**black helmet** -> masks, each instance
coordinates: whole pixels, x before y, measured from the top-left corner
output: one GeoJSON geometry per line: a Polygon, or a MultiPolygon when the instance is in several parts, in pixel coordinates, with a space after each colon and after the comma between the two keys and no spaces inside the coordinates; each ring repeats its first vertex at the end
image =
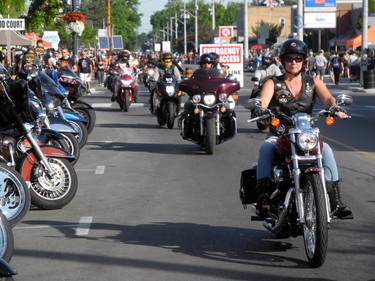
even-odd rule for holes
{"type": "Polygon", "coordinates": [[[130,52],[128,51],[122,51],[120,54],[119,58],[122,59],[126,59],[127,61],[130,57],[130,52]]]}
{"type": "Polygon", "coordinates": [[[219,57],[220,56],[216,53],[214,52],[210,52],[212,53],[209,53],[212,57],[214,61],[213,64],[214,67],[216,67],[218,63],[219,57]]]}
{"type": "Polygon", "coordinates": [[[209,63],[214,64],[214,59],[210,53],[207,53],[203,54],[200,58],[200,66],[203,67],[201,66],[205,63],[209,63]]]}
{"type": "Polygon", "coordinates": [[[299,54],[303,55],[304,58],[306,58],[308,53],[308,48],[306,44],[302,41],[298,39],[289,39],[283,43],[280,49],[280,58],[282,59],[283,56],[290,54],[299,54]]]}
{"type": "Polygon", "coordinates": [[[265,67],[267,67],[273,63],[274,63],[275,56],[273,52],[271,51],[267,51],[263,53],[262,58],[262,65],[265,67]]]}

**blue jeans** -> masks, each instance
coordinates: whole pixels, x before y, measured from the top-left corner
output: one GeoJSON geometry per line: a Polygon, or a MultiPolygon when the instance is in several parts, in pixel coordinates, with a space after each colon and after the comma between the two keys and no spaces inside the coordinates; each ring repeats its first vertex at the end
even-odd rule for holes
{"type": "MultiPolygon", "coordinates": [[[[276,150],[276,146],[275,142],[277,138],[273,136],[266,139],[261,145],[259,151],[259,156],[257,170],[257,179],[270,178],[272,177],[272,165],[274,157],[276,150]]],[[[325,171],[325,177],[326,181],[338,181],[339,179],[337,166],[332,149],[328,144],[324,142],[322,151],[324,171],[325,171]]]]}

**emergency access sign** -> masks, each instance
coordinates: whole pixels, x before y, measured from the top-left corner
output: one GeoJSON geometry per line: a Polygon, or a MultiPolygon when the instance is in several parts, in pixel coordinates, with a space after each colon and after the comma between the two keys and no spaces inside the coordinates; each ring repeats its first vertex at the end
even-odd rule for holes
{"type": "Polygon", "coordinates": [[[213,52],[219,55],[219,59],[218,61],[220,64],[229,65],[228,73],[235,77],[240,83],[241,87],[243,86],[244,77],[243,64],[243,57],[244,59],[243,50],[243,44],[200,44],[200,55],[213,52]]]}
{"type": "Polygon", "coordinates": [[[25,30],[25,20],[23,19],[12,19],[6,18],[8,19],[0,19],[0,30],[25,30]]]}

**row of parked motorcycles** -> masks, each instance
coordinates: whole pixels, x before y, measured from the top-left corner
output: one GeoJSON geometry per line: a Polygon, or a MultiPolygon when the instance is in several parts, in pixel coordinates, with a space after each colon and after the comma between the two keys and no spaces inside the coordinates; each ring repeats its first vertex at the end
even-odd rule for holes
{"type": "Polygon", "coordinates": [[[43,209],[50,210],[63,208],[73,200],[78,188],[78,179],[74,167],[79,158],[81,148],[86,144],[88,136],[94,128],[96,116],[95,111],[91,106],[79,98],[86,92],[85,86],[76,74],[67,67],[56,69],[42,68],[40,57],[45,50],[36,48],[36,54],[27,54],[24,68],[27,73],[27,79],[16,79],[10,75],[6,68],[0,64],[0,172],[0,277],[8,277],[16,274],[15,270],[8,264],[12,257],[14,245],[12,227],[22,220],[27,213],[31,205],[43,209]]]}

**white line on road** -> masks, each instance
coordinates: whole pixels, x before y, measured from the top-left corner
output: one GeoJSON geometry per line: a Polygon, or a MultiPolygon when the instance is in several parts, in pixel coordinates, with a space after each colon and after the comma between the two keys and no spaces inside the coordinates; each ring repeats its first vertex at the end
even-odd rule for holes
{"type": "Polygon", "coordinates": [[[104,174],[105,168],[105,166],[97,166],[96,169],[95,174],[100,175],[100,174],[104,174]]]}
{"type": "Polygon", "coordinates": [[[86,217],[81,217],[78,225],[76,229],[75,235],[78,236],[84,236],[88,235],[90,227],[93,218],[92,216],[88,216],[86,217]]]}

